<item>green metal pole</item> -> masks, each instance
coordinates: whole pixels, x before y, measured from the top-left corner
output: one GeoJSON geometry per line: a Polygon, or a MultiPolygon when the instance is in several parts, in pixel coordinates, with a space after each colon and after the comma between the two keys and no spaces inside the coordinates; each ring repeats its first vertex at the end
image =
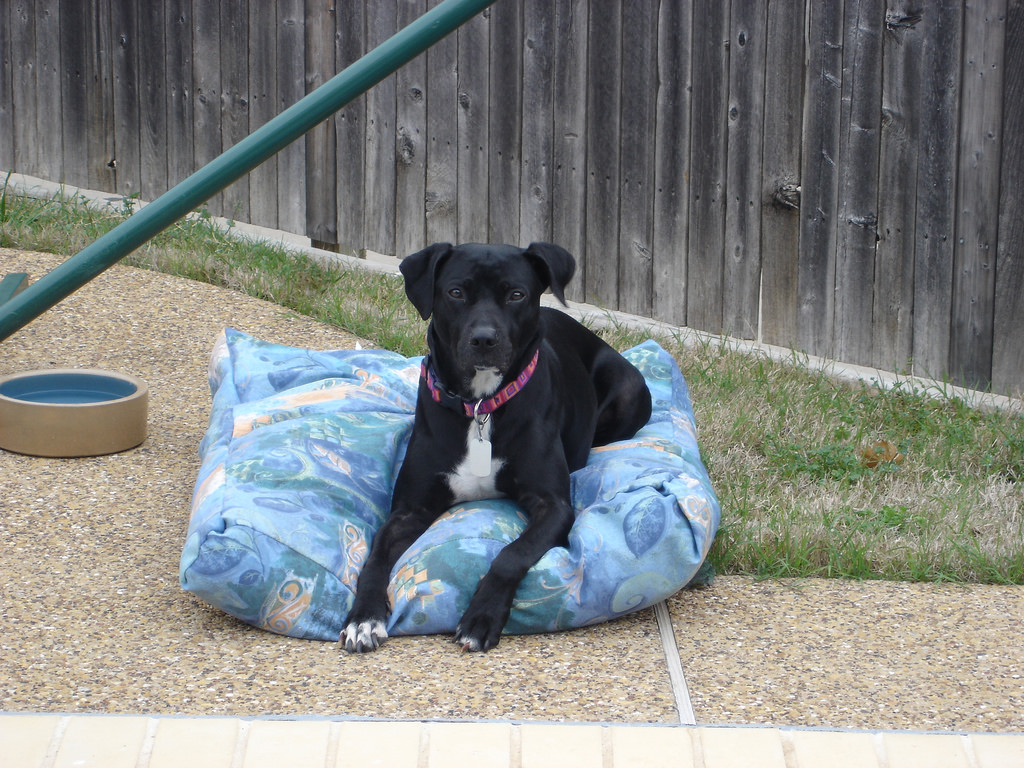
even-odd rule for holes
{"type": "Polygon", "coordinates": [[[285,147],[493,3],[496,0],[445,0],[308,95],[85,248],[0,307],[0,341],[8,337],[224,188],[285,147]]]}

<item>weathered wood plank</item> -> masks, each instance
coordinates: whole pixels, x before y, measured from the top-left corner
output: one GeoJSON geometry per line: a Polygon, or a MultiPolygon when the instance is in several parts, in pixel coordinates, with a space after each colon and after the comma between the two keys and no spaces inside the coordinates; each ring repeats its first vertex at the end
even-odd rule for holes
{"type": "Polygon", "coordinates": [[[113,169],[109,164],[113,159],[113,108],[110,84],[109,56],[110,52],[109,4],[95,1],[65,4],[61,8],[61,34],[62,60],[67,76],[63,79],[62,102],[64,107],[62,115],[65,181],[74,185],[104,191],[113,191],[113,169]]]}
{"type": "Polygon", "coordinates": [[[166,17],[162,8],[157,12],[146,12],[136,27],[137,51],[145,51],[145,55],[138,55],[139,100],[139,112],[140,194],[143,200],[153,201],[168,189],[167,152],[168,117],[167,112],[168,97],[167,90],[171,76],[165,69],[167,54],[166,17]]]}
{"type": "Polygon", "coordinates": [[[829,357],[832,353],[834,289],[835,285],[838,181],[837,166],[839,149],[842,79],[843,8],[841,2],[810,5],[807,23],[809,44],[803,120],[803,148],[801,178],[801,233],[797,288],[797,343],[804,352],[829,357]]]}
{"type": "Polygon", "coordinates": [[[920,27],[922,40],[920,92],[921,96],[920,143],[916,189],[917,209],[914,253],[913,354],[915,374],[940,379],[948,374],[955,229],[957,161],[963,25],[962,4],[959,0],[943,0],[922,5],[920,27]]]}
{"type": "Polygon", "coordinates": [[[729,4],[713,0],[694,0],[694,18],[701,20],[702,31],[693,38],[693,81],[690,156],[690,201],[688,247],[687,312],[686,325],[715,333],[722,332],[723,315],[724,224],[726,195],[726,159],[727,151],[729,4]]]}
{"type": "MultiPolygon", "coordinates": [[[[249,16],[247,0],[220,0],[220,11],[221,97],[220,101],[221,119],[221,153],[245,138],[249,133],[249,81],[248,64],[249,38],[249,16]]],[[[225,188],[222,194],[223,214],[233,220],[250,221],[250,181],[248,174],[225,188]]]]}
{"type": "MultiPolygon", "coordinates": [[[[7,28],[2,32],[5,36],[4,63],[8,65],[9,85],[11,92],[10,102],[0,108],[8,109],[13,123],[11,132],[6,137],[10,142],[11,162],[10,167],[22,173],[35,174],[40,171],[38,148],[34,137],[40,114],[38,110],[38,89],[36,81],[36,16],[34,0],[20,0],[3,9],[9,13],[9,17],[0,21],[7,23],[7,28]]],[[[72,173],[78,173],[77,167],[72,173]]],[[[76,102],[75,106],[82,107],[76,102]]]]}
{"type": "Polygon", "coordinates": [[[1024,1],[1012,0],[1007,8],[1003,105],[1010,105],[1003,111],[1000,207],[998,252],[996,270],[995,325],[992,383],[994,391],[1007,393],[1017,397],[1024,397],[1024,335],[1021,330],[1024,313],[1024,218],[1020,215],[1024,207],[1024,191],[1021,187],[1024,171],[1024,111],[1020,107],[1024,102],[1024,1]]]}
{"type": "Polygon", "coordinates": [[[490,65],[489,58],[490,28],[490,12],[483,12],[472,19],[458,31],[458,113],[457,117],[458,145],[457,193],[458,241],[463,242],[482,242],[488,239],[488,202],[486,193],[488,186],[489,129],[488,118],[490,65]]]}
{"type": "MultiPolygon", "coordinates": [[[[586,141],[587,107],[586,103],[588,0],[566,0],[555,5],[555,20],[553,78],[553,96],[554,110],[552,128],[551,205],[552,241],[561,245],[574,255],[579,263],[584,263],[586,255],[586,141]]],[[[577,274],[565,294],[570,300],[581,301],[585,292],[582,274],[577,274]]]]}
{"type": "Polygon", "coordinates": [[[140,101],[139,41],[138,37],[140,22],[138,4],[129,0],[111,0],[111,71],[113,107],[115,189],[120,194],[128,196],[141,194],[142,172],[140,101]]]}
{"type": "Polygon", "coordinates": [[[15,168],[15,154],[14,139],[15,121],[13,111],[13,101],[12,82],[13,60],[10,16],[13,12],[13,3],[0,5],[0,170],[15,168]]]}
{"type": "Polygon", "coordinates": [[[650,126],[656,125],[657,89],[651,86],[657,82],[657,50],[650,42],[657,40],[658,9],[654,3],[642,3],[631,7],[622,27],[621,106],[620,165],[619,188],[621,201],[618,246],[618,308],[624,311],[642,315],[651,315],[653,304],[653,223],[651,219],[655,184],[655,136],[650,126]]]}
{"type": "MultiPolygon", "coordinates": [[[[277,20],[278,30],[276,67],[277,73],[277,114],[293,105],[305,95],[305,21],[303,0],[277,0],[277,20]]],[[[282,230],[299,234],[305,234],[306,211],[305,136],[279,151],[277,157],[278,177],[277,182],[278,208],[278,225],[282,230]]]]}
{"type": "Polygon", "coordinates": [[[762,136],[761,243],[762,282],[761,295],[761,339],[766,343],[789,347],[798,345],[797,317],[801,214],[801,110],[804,102],[805,4],[802,0],[774,0],[768,4],[766,57],[764,119],[762,136]]]}
{"type": "MultiPolygon", "coordinates": [[[[85,19],[88,9],[84,2],[63,6],[60,20],[61,34],[62,64],[65,74],[62,80],[62,111],[60,117],[63,141],[63,173],[60,181],[76,186],[88,186],[88,169],[83,159],[88,155],[87,136],[84,127],[87,123],[87,90],[85,86],[87,49],[85,37],[85,19]]],[[[16,132],[15,143],[20,155],[24,144],[16,132]]],[[[29,120],[20,130],[32,130],[35,120],[29,120]]],[[[18,81],[16,77],[15,84],[15,103],[17,109],[18,97],[18,81]]],[[[31,162],[32,169],[38,167],[34,158],[31,162]]],[[[17,19],[12,19],[16,31],[17,19]]]]}
{"type": "Polygon", "coordinates": [[[883,36],[882,111],[878,189],[878,240],[875,253],[871,365],[890,370],[910,370],[912,353],[914,248],[916,239],[917,173],[922,99],[920,90],[922,49],[921,15],[890,8],[886,14],[886,31],[883,36]]]}
{"type": "MultiPolygon", "coordinates": [[[[197,170],[217,157],[222,152],[221,123],[221,98],[220,11],[219,4],[199,2],[193,5],[192,66],[193,78],[193,153],[193,170],[197,170]]],[[[215,215],[225,215],[222,193],[216,193],[206,204],[205,208],[215,215]]]]}
{"type": "Polygon", "coordinates": [[[60,41],[60,0],[36,0],[35,11],[35,45],[36,53],[35,82],[37,93],[36,133],[33,138],[38,154],[36,174],[45,179],[59,179],[62,175],[62,148],[63,140],[60,120],[56,117],[62,113],[61,96],[61,82],[63,74],[61,64],[60,41]]]}
{"type": "Polygon", "coordinates": [[[685,325],[687,304],[687,235],[689,215],[689,154],[691,111],[691,90],[692,2],[661,2],[658,25],[658,77],[659,85],[655,128],[655,184],[653,210],[653,317],[677,325],[685,325]]]}
{"type": "Polygon", "coordinates": [[[552,176],[551,171],[553,147],[552,143],[554,54],[554,18],[550,0],[525,0],[523,7],[524,20],[523,63],[522,157],[521,161],[519,243],[552,240],[551,198],[552,176]]]}
{"type": "MultiPolygon", "coordinates": [[[[306,233],[315,244],[322,247],[337,246],[337,190],[332,171],[336,168],[335,117],[331,116],[306,134],[306,233]]],[[[335,75],[335,17],[333,0],[307,0],[305,8],[305,69],[306,93],[311,93],[335,75]]]]}
{"type": "Polygon", "coordinates": [[[613,309],[618,308],[618,274],[620,145],[621,91],[619,85],[622,58],[621,41],[621,4],[610,0],[591,0],[588,51],[587,196],[587,227],[586,256],[580,277],[585,288],[585,301],[613,309]]]}
{"type": "MultiPolygon", "coordinates": [[[[365,169],[365,96],[359,96],[336,113],[336,183],[338,207],[337,217],[339,246],[342,251],[354,255],[359,255],[365,246],[363,212],[365,169]]],[[[338,3],[336,59],[338,71],[342,71],[362,56],[365,37],[364,15],[362,3],[338,3]]]]}
{"type": "Polygon", "coordinates": [[[732,3],[730,34],[727,143],[728,147],[724,242],[723,331],[730,336],[747,339],[758,338],[759,298],[761,290],[760,216],[762,183],[762,135],[764,128],[764,95],[767,36],[767,0],[732,3]]]}
{"type": "MultiPolygon", "coordinates": [[[[365,246],[375,251],[388,254],[395,254],[395,191],[396,171],[394,162],[396,105],[396,81],[394,76],[390,76],[372,88],[366,95],[366,167],[364,210],[365,246]]],[[[371,50],[396,32],[396,0],[382,0],[366,6],[366,50],[371,50]]]]}
{"type": "MultiPolygon", "coordinates": [[[[277,90],[278,20],[277,0],[263,0],[263,2],[250,5],[248,22],[249,38],[248,63],[249,124],[251,133],[274,117],[278,110],[277,90]]],[[[265,161],[249,174],[249,221],[258,225],[274,228],[278,227],[278,161],[276,156],[265,161]]]]}
{"type": "MultiPolygon", "coordinates": [[[[436,107],[438,113],[442,111],[444,84],[439,84],[435,93],[435,82],[428,75],[427,55],[421,55],[401,68],[396,74],[396,130],[395,255],[401,257],[418,251],[433,241],[427,235],[427,166],[428,158],[427,139],[433,124],[428,125],[428,108],[436,107]]],[[[398,29],[404,28],[427,10],[426,0],[399,0],[397,10],[398,29]]],[[[439,158],[432,156],[431,161],[436,163],[439,158]]]]}
{"type": "Polygon", "coordinates": [[[835,327],[833,354],[840,360],[861,364],[870,364],[872,356],[873,285],[878,215],[878,173],[881,113],[882,36],[885,16],[885,0],[845,0],[842,86],[842,99],[839,153],[839,184],[835,305],[835,327]]]}
{"type": "Polygon", "coordinates": [[[165,33],[165,59],[167,111],[166,151],[167,155],[167,187],[171,188],[194,171],[194,111],[192,15],[190,0],[167,0],[164,5],[165,33]]]}
{"type": "MultiPolygon", "coordinates": [[[[426,134],[426,242],[454,242],[457,238],[457,174],[458,140],[457,106],[458,100],[457,35],[451,33],[428,49],[426,56],[428,90],[426,134]]],[[[441,0],[428,0],[428,8],[435,5],[441,0]]]]}
{"type": "Polygon", "coordinates": [[[992,0],[990,4],[979,6],[970,5],[965,9],[963,67],[965,87],[962,96],[957,194],[957,237],[954,249],[953,313],[951,327],[950,372],[955,382],[973,388],[986,389],[991,383],[994,321],[995,276],[999,207],[999,167],[1002,136],[1003,61],[1005,37],[1006,0],[992,0]]]}
{"type": "Polygon", "coordinates": [[[523,29],[521,3],[497,3],[490,7],[492,36],[491,41],[489,114],[488,119],[489,150],[488,207],[489,242],[519,244],[520,172],[520,147],[522,116],[522,51],[523,29]]]}
{"type": "Polygon", "coordinates": [[[89,150],[88,160],[89,188],[112,192],[116,191],[114,129],[114,113],[111,60],[115,43],[111,36],[111,8],[109,3],[102,0],[94,0],[85,29],[89,44],[89,54],[87,58],[87,71],[92,95],[96,98],[90,100],[89,117],[86,127],[89,150]]]}

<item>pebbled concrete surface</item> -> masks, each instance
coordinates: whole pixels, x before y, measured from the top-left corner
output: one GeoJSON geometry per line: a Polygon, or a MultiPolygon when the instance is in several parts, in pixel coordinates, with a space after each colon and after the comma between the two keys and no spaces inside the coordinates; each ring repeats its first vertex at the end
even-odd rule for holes
{"type": "MultiPolygon", "coordinates": [[[[373,655],[350,657],[333,644],[294,640],[255,630],[213,610],[179,588],[177,572],[198,461],[196,450],[208,417],[207,359],[216,334],[226,325],[278,343],[323,349],[352,347],[354,336],[229,290],[118,265],[0,345],[0,374],[49,367],[100,367],[139,375],[151,386],[149,437],[141,447],[113,456],[79,459],[43,459],[0,453],[0,712],[351,716],[408,719],[488,719],[665,724],[676,720],[675,702],[653,612],[646,611],[606,625],[555,635],[509,637],[487,655],[465,655],[442,637],[397,638],[373,655]]],[[[668,601],[681,660],[698,723],[841,728],[1021,732],[1024,723],[1024,588],[811,580],[785,583],[721,576],[712,587],[684,592],[668,601]]],[[[0,273],[24,271],[37,278],[63,260],[55,255],[0,250],[0,273]]]]}
{"type": "Polygon", "coordinates": [[[710,589],[676,595],[668,603],[698,722],[775,724],[836,728],[1024,732],[1024,587],[827,580],[757,581],[743,577],[720,577],[710,589]]]}
{"type": "MultiPolygon", "coordinates": [[[[671,722],[677,714],[653,611],[646,611],[608,625],[561,634],[507,638],[486,656],[464,654],[444,637],[395,638],[371,656],[348,656],[336,645],[285,638],[253,629],[209,607],[179,588],[177,573],[198,461],[197,446],[207,426],[209,399],[206,372],[210,349],[219,330],[227,325],[277,343],[322,349],[351,348],[357,340],[347,333],[229,290],[118,265],[0,344],[0,374],[49,367],[95,367],[127,372],[147,380],[151,391],[148,439],[138,448],[112,456],[78,459],[40,459],[0,451],[0,584],[0,711],[222,714],[296,714],[407,718],[459,718],[671,722]]],[[[0,250],[0,272],[24,271],[36,278],[60,262],[60,257],[0,250]]]]}

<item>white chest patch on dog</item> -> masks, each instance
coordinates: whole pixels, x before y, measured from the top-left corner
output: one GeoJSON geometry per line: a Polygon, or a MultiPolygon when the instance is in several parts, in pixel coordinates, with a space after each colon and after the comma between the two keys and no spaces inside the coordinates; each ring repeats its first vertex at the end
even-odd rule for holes
{"type": "Polygon", "coordinates": [[[490,463],[490,473],[481,477],[474,469],[471,453],[473,449],[472,443],[480,438],[489,442],[492,424],[489,420],[479,427],[475,420],[469,422],[466,443],[466,454],[452,472],[447,475],[447,482],[456,502],[469,501],[491,498],[497,498],[501,496],[496,487],[496,476],[505,463],[503,459],[491,458],[490,463]]]}
{"type": "Polygon", "coordinates": [[[500,372],[495,368],[476,369],[477,370],[470,384],[471,393],[475,399],[482,399],[491,396],[497,391],[501,383],[502,377],[500,372]]]}

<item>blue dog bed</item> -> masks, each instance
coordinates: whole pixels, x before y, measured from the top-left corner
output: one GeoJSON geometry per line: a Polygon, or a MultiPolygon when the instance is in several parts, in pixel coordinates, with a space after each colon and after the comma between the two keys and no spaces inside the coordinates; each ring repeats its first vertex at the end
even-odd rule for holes
{"type": "MultiPolygon", "coordinates": [[[[209,366],[213,401],[209,429],[200,446],[202,461],[193,500],[192,515],[180,565],[181,585],[213,606],[254,626],[294,637],[337,641],[373,536],[388,514],[392,487],[411,429],[421,361],[384,351],[314,351],[271,344],[229,329],[219,337],[209,366]]],[[[689,584],[704,561],[720,521],[720,508],[699,454],[687,385],[670,355],[650,340],[624,354],[646,377],[655,404],[651,421],[633,439],[593,450],[587,466],[572,475],[572,495],[577,514],[567,548],[553,548],[533,567],[519,587],[506,633],[545,632],[601,622],[654,604],[689,584]]],[[[511,501],[493,500],[459,505],[446,512],[402,557],[391,574],[389,593],[392,609],[388,634],[452,633],[476,586],[497,552],[525,527],[525,514],[511,501]]]]}

